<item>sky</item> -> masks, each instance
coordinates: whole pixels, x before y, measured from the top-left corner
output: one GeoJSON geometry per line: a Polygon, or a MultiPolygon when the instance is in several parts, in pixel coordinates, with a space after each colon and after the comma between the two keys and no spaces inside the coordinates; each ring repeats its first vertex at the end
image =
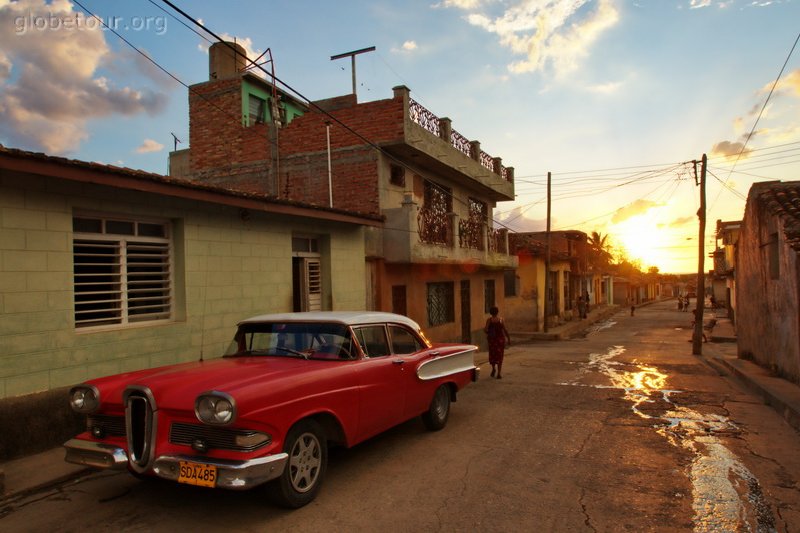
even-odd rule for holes
{"type": "MultiPolygon", "coordinates": [[[[514,169],[516,200],[496,204],[493,223],[520,232],[546,229],[546,176],[551,173],[551,228],[598,232],[619,252],[645,269],[655,266],[662,272],[696,272],[698,265],[700,187],[695,184],[703,154],[707,154],[707,227],[703,241],[705,256],[715,245],[716,220],[741,220],[749,188],[753,182],[800,179],[800,0],[490,0],[250,1],[172,0],[174,4],[217,34],[245,46],[251,56],[271,57],[276,76],[302,98],[315,101],[352,92],[350,59],[330,60],[335,55],[374,46],[377,50],[356,56],[357,95],[360,102],[391,98],[394,85],[409,86],[411,97],[439,117],[451,117],[453,128],[514,169]]],[[[168,151],[188,147],[188,85],[208,80],[208,47],[213,38],[191,24],[162,0],[0,0],[0,145],[167,174],[168,151]]]]}

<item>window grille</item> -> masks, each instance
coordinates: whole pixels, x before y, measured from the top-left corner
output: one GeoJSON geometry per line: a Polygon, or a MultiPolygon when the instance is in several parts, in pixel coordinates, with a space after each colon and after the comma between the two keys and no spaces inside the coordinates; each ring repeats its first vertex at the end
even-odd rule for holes
{"type": "Polygon", "coordinates": [[[171,319],[172,313],[172,283],[171,244],[168,238],[168,226],[164,223],[158,224],[136,221],[81,217],[73,217],[74,308],[76,328],[136,323],[171,319]]]}
{"type": "Polygon", "coordinates": [[[428,322],[431,326],[454,322],[454,286],[452,282],[442,282],[440,283],[429,283],[427,287],[427,300],[428,322]]]}
{"type": "Polygon", "coordinates": [[[496,301],[495,294],[495,280],[484,280],[484,293],[485,301],[484,303],[485,313],[489,313],[491,307],[495,306],[496,301]]]}

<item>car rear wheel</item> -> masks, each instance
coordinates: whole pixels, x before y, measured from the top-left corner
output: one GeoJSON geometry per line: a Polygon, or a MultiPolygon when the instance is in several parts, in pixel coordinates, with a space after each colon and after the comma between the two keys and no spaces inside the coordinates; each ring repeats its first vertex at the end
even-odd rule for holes
{"type": "Polygon", "coordinates": [[[422,416],[422,420],[428,430],[437,431],[445,427],[449,416],[450,406],[451,402],[450,397],[450,391],[448,385],[441,385],[436,390],[428,410],[422,416]]]}
{"type": "Polygon", "coordinates": [[[327,440],[324,432],[320,425],[312,420],[304,420],[295,425],[289,432],[285,441],[283,451],[288,454],[287,464],[282,475],[272,485],[272,494],[275,501],[282,506],[292,508],[299,508],[309,503],[315,498],[321,487],[326,469],[327,463],[327,440]]]}

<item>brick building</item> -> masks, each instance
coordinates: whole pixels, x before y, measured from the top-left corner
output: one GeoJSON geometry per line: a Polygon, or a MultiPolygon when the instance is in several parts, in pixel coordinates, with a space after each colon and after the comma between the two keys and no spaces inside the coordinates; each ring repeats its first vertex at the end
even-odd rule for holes
{"type": "MultiPolygon", "coordinates": [[[[237,51],[232,58],[228,44],[212,45],[209,80],[190,87],[190,148],[171,155],[171,169],[195,181],[268,194],[279,198],[383,218],[385,224],[365,231],[365,288],[368,309],[399,312],[419,321],[434,339],[480,342],[488,308],[509,290],[504,286],[505,271],[516,268],[516,257],[508,253],[507,231],[493,227],[491,212],[497,202],[514,200],[513,171],[452,128],[449,118],[439,118],[413,100],[407,87],[395,87],[392,98],[360,103],[353,94],[305,104],[280,91],[260,77],[248,72],[237,51]]],[[[302,280],[305,273],[298,269],[297,276],[302,280]]]]}

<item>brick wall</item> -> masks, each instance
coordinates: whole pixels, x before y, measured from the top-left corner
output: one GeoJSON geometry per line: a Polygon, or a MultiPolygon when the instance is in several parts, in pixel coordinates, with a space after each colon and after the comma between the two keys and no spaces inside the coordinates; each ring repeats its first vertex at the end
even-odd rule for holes
{"type": "Polygon", "coordinates": [[[325,206],[329,205],[327,133],[330,133],[331,167],[334,207],[360,213],[379,214],[378,152],[370,144],[398,143],[403,139],[405,118],[402,97],[358,104],[352,94],[322,101],[308,113],[295,119],[277,133],[279,150],[273,150],[275,135],[272,124],[259,124],[247,127],[242,126],[242,79],[233,78],[194,85],[189,95],[190,117],[190,169],[192,178],[201,182],[270,194],[283,198],[325,206]],[[320,111],[320,107],[335,118],[320,111]]]}
{"type": "Polygon", "coordinates": [[[293,200],[306,201],[320,205],[328,205],[328,183],[327,142],[330,134],[331,166],[334,207],[361,213],[379,214],[379,188],[378,150],[371,145],[392,144],[402,142],[404,135],[404,112],[402,99],[389,99],[354,105],[354,99],[341,98],[325,101],[323,106],[334,119],[318,111],[312,111],[296,119],[280,132],[281,167],[280,172],[281,194],[293,200]]]}
{"type": "Polygon", "coordinates": [[[264,123],[247,126],[242,113],[242,81],[240,77],[193,85],[189,93],[190,135],[190,170],[192,179],[214,185],[223,185],[254,192],[276,194],[272,171],[272,125],[264,123]]]}

